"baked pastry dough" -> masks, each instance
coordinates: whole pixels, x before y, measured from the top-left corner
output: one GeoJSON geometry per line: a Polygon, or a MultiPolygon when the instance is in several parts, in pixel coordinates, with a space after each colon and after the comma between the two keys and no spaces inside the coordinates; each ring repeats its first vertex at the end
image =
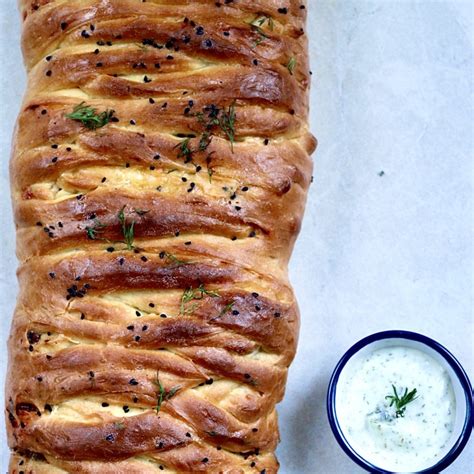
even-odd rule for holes
{"type": "Polygon", "coordinates": [[[16,221],[20,292],[9,341],[10,356],[6,398],[8,437],[11,450],[10,473],[64,473],[247,472],[274,473],[279,468],[274,452],[279,438],[275,406],[283,396],[288,367],[295,353],[299,315],[287,274],[287,264],[301,221],[312,170],[310,155],[316,144],[307,126],[309,72],[305,32],[305,2],[293,0],[20,0],[23,23],[23,52],[28,74],[28,87],[16,129],[11,166],[12,194],[16,221]]]}

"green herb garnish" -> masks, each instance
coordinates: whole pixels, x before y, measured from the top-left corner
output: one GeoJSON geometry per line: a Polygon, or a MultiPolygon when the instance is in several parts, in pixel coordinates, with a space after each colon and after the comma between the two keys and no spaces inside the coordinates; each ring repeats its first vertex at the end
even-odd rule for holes
{"type": "Polygon", "coordinates": [[[216,291],[206,289],[203,284],[200,284],[199,287],[194,289],[191,287],[185,290],[181,298],[180,309],[180,314],[183,315],[192,314],[196,308],[197,304],[186,306],[190,301],[195,300],[200,300],[204,298],[204,295],[211,297],[220,297],[219,293],[216,291]]]}
{"type": "Polygon", "coordinates": [[[137,215],[142,216],[150,212],[150,210],[145,210],[138,208],[134,208],[133,210],[137,215]]]}
{"type": "Polygon", "coordinates": [[[227,312],[231,310],[235,303],[236,302],[232,301],[225,305],[223,309],[221,311],[218,317],[220,317],[227,313],[227,312]]]}
{"type": "Polygon", "coordinates": [[[295,57],[291,57],[289,61],[286,66],[292,76],[295,69],[297,62],[295,57]]]}
{"type": "Polygon", "coordinates": [[[389,407],[395,406],[396,411],[395,413],[397,418],[404,416],[406,409],[406,405],[412,402],[418,398],[417,394],[417,390],[416,388],[409,392],[407,387],[401,397],[400,397],[395,386],[392,384],[394,395],[388,395],[384,398],[391,401],[389,407]]]}
{"type": "Polygon", "coordinates": [[[172,387],[169,391],[166,391],[159,378],[159,373],[157,373],[157,379],[155,383],[158,387],[157,398],[157,406],[155,407],[157,414],[160,412],[161,408],[163,402],[167,401],[173,397],[182,388],[179,386],[172,387]]]}
{"type": "Polygon", "coordinates": [[[177,157],[180,158],[185,158],[185,163],[192,161],[192,156],[193,152],[189,146],[189,144],[190,138],[186,138],[178,144],[175,148],[178,148],[178,153],[177,157]]]}
{"type": "Polygon", "coordinates": [[[83,101],[82,103],[74,107],[73,112],[69,114],[65,114],[67,118],[77,121],[80,121],[87,129],[94,130],[102,127],[109,123],[114,114],[114,110],[107,110],[98,114],[96,109],[88,106],[83,101]]]}
{"type": "Polygon", "coordinates": [[[180,260],[179,258],[172,254],[167,252],[166,251],[164,255],[166,259],[170,261],[178,267],[181,266],[186,265],[192,263],[188,261],[180,260]]]}
{"type": "Polygon", "coordinates": [[[122,228],[122,232],[124,239],[126,245],[128,250],[132,250],[134,248],[133,244],[134,238],[134,230],[135,220],[131,224],[127,224],[125,215],[124,210],[126,206],[123,206],[121,210],[120,210],[118,214],[118,218],[122,228]]]}
{"type": "Polygon", "coordinates": [[[100,237],[97,235],[103,233],[103,229],[107,227],[107,225],[102,223],[97,219],[96,219],[93,226],[88,226],[85,228],[87,235],[87,237],[91,240],[96,240],[100,237]]]}
{"type": "Polygon", "coordinates": [[[266,39],[268,39],[268,37],[263,30],[263,26],[264,27],[266,23],[268,28],[272,32],[274,28],[274,22],[272,17],[265,15],[258,15],[255,19],[250,22],[251,29],[260,35],[254,43],[254,47],[255,47],[262,43],[266,39]]]}
{"type": "Polygon", "coordinates": [[[219,120],[219,125],[222,131],[226,134],[229,139],[231,143],[231,149],[233,153],[233,147],[235,139],[235,100],[227,110],[222,110],[219,120]]]}
{"type": "Polygon", "coordinates": [[[202,127],[202,131],[200,135],[198,144],[196,148],[192,148],[190,144],[191,137],[186,138],[180,142],[174,147],[178,149],[177,158],[184,158],[185,163],[192,162],[194,153],[205,151],[209,146],[215,133],[216,129],[220,129],[226,136],[230,142],[232,153],[235,141],[235,122],[236,118],[235,107],[235,101],[227,108],[220,108],[214,105],[204,107],[203,112],[199,112],[194,115],[199,123],[202,127]]]}

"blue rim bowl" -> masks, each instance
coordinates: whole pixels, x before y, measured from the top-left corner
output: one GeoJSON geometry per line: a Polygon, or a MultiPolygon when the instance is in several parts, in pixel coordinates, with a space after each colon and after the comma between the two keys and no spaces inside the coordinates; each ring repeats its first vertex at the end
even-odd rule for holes
{"type": "Polygon", "coordinates": [[[449,365],[456,376],[464,392],[466,407],[465,420],[460,434],[447,454],[433,466],[416,472],[426,474],[436,474],[447,468],[459,455],[467,444],[473,428],[473,394],[471,384],[466,373],[456,358],[443,346],[434,340],[417,333],[401,330],[389,330],[370,335],[357,342],[346,352],[335,367],[329,383],[327,397],[327,414],[332,431],[338,443],[347,455],[356,463],[367,471],[378,474],[394,474],[393,471],[387,471],[372,464],[359,455],[351,446],[345,437],[338,421],[336,409],[336,394],[339,377],[347,362],[362,349],[375,342],[390,339],[404,339],[425,345],[430,349],[436,351],[445,361],[449,365]]]}

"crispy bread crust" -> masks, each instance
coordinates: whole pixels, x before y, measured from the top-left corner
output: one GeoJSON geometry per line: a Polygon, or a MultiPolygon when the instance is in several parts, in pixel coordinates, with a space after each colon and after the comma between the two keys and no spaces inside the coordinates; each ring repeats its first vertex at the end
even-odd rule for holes
{"type": "Polygon", "coordinates": [[[305,32],[306,3],[300,0],[19,0],[23,21],[23,49],[29,85],[16,128],[11,164],[12,196],[16,220],[20,291],[9,342],[9,368],[6,392],[8,441],[12,452],[9,473],[153,473],[157,472],[274,473],[279,468],[274,452],[279,439],[275,406],[283,397],[288,367],[295,355],[299,321],[298,309],[287,275],[287,264],[300,226],[312,171],[311,155],[317,143],[308,130],[308,59],[305,32]],[[96,130],[70,115],[81,102],[98,113],[114,111],[96,130]]]}

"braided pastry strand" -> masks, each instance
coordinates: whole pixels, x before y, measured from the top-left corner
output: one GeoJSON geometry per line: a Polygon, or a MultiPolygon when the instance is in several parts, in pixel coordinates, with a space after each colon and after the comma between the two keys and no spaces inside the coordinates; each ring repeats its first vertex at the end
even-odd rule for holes
{"type": "Polygon", "coordinates": [[[159,472],[274,473],[279,469],[274,451],[279,439],[275,406],[283,397],[288,368],[295,354],[299,322],[298,308],[288,278],[287,264],[300,227],[312,171],[311,158],[317,142],[308,130],[308,58],[305,31],[306,3],[297,0],[19,0],[23,24],[22,44],[29,82],[16,129],[11,162],[12,197],[16,224],[20,291],[10,334],[6,403],[8,440],[12,451],[9,473],[155,473],[159,472]]]}

